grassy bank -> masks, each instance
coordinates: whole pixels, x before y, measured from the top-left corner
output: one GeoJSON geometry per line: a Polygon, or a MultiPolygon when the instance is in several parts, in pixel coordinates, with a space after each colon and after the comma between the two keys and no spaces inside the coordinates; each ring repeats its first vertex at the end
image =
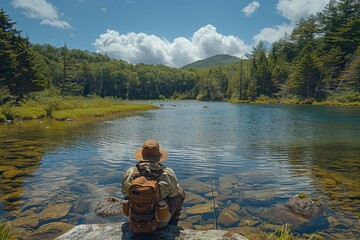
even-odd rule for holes
{"type": "Polygon", "coordinates": [[[158,107],[148,104],[140,104],[128,102],[123,102],[123,101],[111,98],[87,97],[45,97],[44,96],[25,100],[18,104],[8,104],[0,106],[0,121],[13,120],[25,120],[49,118],[62,121],[69,120],[73,120],[102,117],[111,116],[123,113],[128,113],[153,109],[157,109],[158,107]]]}

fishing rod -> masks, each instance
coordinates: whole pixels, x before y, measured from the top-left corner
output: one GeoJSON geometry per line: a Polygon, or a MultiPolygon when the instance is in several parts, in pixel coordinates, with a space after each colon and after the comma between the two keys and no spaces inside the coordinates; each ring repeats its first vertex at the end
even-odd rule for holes
{"type": "Polygon", "coordinates": [[[214,224],[217,231],[218,230],[218,226],[216,214],[215,209],[216,205],[215,203],[215,199],[214,190],[213,181],[210,170],[207,159],[205,148],[203,146],[204,158],[205,156],[204,160],[206,167],[206,168],[208,172],[208,176],[210,183],[210,189],[212,197],[212,204],[214,220],[214,224]]]}

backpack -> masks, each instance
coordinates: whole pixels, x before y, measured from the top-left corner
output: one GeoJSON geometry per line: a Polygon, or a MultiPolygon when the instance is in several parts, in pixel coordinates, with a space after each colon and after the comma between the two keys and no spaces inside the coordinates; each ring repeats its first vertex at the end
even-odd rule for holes
{"type": "Polygon", "coordinates": [[[138,170],[134,177],[135,179],[130,183],[129,190],[130,208],[129,225],[131,230],[136,233],[147,233],[156,231],[158,226],[158,222],[155,217],[155,210],[157,203],[161,200],[161,196],[158,182],[159,178],[163,171],[163,169],[155,171],[150,170],[149,164],[143,163],[137,163],[136,166],[138,170]]]}

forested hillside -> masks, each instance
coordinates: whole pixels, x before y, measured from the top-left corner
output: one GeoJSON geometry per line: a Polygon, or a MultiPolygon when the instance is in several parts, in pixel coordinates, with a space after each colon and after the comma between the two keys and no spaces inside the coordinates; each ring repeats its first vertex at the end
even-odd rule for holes
{"type": "Polygon", "coordinates": [[[181,69],[196,68],[200,68],[217,66],[221,65],[225,65],[236,64],[240,63],[241,59],[237,57],[232,56],[225,54],[220,54],[205,59],[199,60],[195,62],[188,64],[180,68],[183,68],[181,69]]]}
{"type": "Polygon", "coordinates": [[[109,96],[124,99],[141,99],[186,98],[202,100],[224,100],[232,98],[243,100],[262,98],[291,99],[308,99],[342,101],[360,101],[360,2],[352,0],[339,0],[330,2],[325,10],[298,22],[294,30],[268,48],[261,42],[239,63],[213,67],[180,69],[159,65],[132,64],[119,60],[115,60],[99,53],[93,53],[76,49],[68,49],[65,43],[61,49],[50,45],[34,45],[15,28],[15,24],[2,9],[0,12],[0,104],[12,101],[18,101],[35,91],[48,89],[57,94],[79,96],[97,95],[103,97],[109,96]]]}

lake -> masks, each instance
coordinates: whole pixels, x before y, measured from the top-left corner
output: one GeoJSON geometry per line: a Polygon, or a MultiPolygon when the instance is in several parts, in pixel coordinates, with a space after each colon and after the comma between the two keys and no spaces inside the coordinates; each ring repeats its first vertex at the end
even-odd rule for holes
{"type": "Polygon", "coordinates": [[[125,217],[101,218],[94,213],[95,204],[110,195],[122,198],[120,190],[122,175],[126,169],[136,163],[133,153],[146,139],[157,138],[161,147],[168,151],[168,158],[163,164],[175,170],[180,183],[188,194],[180,225],[197,229],[222,228],[231,228],[246,235],[253,234],[260,236],[288,222],[297,227],[293,234],[305,238],[315,233],[326,239],[360,239],[360,108],[327,106],[263,104],[234,104],[222,102],[168,101],[151,102],[162,107],[158,110],[153,110],[126,117],[89,124],[78,124],[74,122],[61,122],[38,120],[0,126],[0,170],[2,174],[0,188],[0,213],[11,222],[14,230],[23,238],[50,238],[69,229],[72,225],[118,221],[125,221],[125,217]],[[282,206],[297,193],[304,193],[325,206],[325,214],[311,219],[305,219],[290,213],[282,206]],[[228,224],[218,219],[224,209],[229,209],[241,220],[228,224]],[[217,204],[214,211],[191,211],[199,204],[213,204],[217,204]]]}

